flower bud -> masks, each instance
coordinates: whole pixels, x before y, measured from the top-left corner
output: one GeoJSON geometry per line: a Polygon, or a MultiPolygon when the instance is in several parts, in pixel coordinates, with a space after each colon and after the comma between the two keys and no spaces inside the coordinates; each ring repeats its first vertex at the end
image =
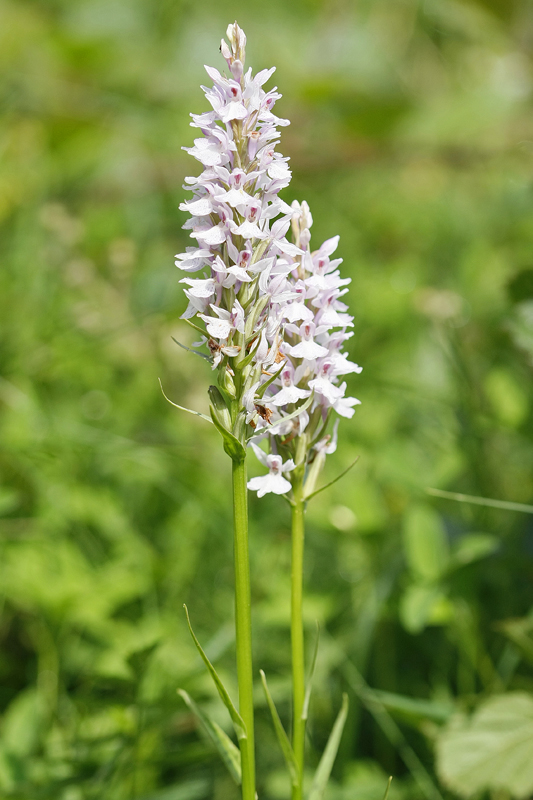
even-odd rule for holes
{"type": "Polygon", "coordinates": [[[232,399],[236,399],[236,388],[232,377],[228,369],[224,368],[225,369],[219,369],[218,378],[218,383],[221,390],[232,399]]]}
{"type": "Polygon", "coordinates": [[[208,392],[211,403],[212,410],[217,419],[226,430],[231,430],[232,425],[230,412],[224,399],[218,387],[211,385],[208,390],[208,392]]]}

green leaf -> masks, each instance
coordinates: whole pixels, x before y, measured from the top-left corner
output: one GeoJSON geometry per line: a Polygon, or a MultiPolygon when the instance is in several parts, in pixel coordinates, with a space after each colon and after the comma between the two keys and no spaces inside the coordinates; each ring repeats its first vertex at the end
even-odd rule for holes
{"type": "Polygon", "coordinates": [[[266,698],[271,714],[278,741],[282,750],[290,776],[292,785],[296,787],[299,783],[298,768],[293,750],[278,713],[268,688],[265,674],[263,670],[260,670],[261,678],[266,698]]]}
{"type": "Polygon", "coordinates": [[[500,540],[497,536],[489,534],[479,533],[471,533],[463,536],[456,547],[452,555],[452,560],[455,565],[459,566],[471,563],[492,554],[499,548],[500,540]]]}
{"type": "Polygon", "coordinates": [[[453,617],[454,611],[451,603],[438,585],[415,584],[408,585],[402,596],[399,609],[401,621],[406,630],[413,634],[419,634],[428,624],[438,625],[447,623],[453,617]]]}
{"type": "Polygon", "coordinates": [[[212,420],[223,439],[223,443],[224,449],[227,454],[234,461],[240,462],[244,460],[246,456],[246,450],[236,437],[221,424],[214,414],[212,409],[210,409],[212,420]]]}
{"type": "Polygon", "coordinates": [[[2,738],[3,749],[12,755],[20,756],[23,760],[30,758],[37,750],[46,726],[47,716],[46,707],[42,696],[37,689],[32,687],[19,692],[11,702],[3,715],[2,738]]]}
{"type": "Polygon", "coordinates": [[[218,751],[237,785],[241,785],[241,758],[239,750],[227,735],[204,711],[199,708],[186,691],[179,689],[178,692],[193,713],[199,721],[203,729],[218,751]]]}
{"type": "Polygon", "coordinates": [[[348,711],[348,696],[344,693],[343,698],[342,706],[335,722],[322,757],[317,768],[307,800],[322,800],[331,772],[337,753],[346,719],[348,711]]]}
{"type": "Polygon", "coordinates": [[[516,798],[528,798],[533,791],[533,696],[522,692],[512,692],[492,697],[481,704],[470,719],[462,714],[454,716],[437,740],[437,770],[442,781],[453,791],[465,797],[486,790],[493,791],[504,790],[516,798]]]}
{"type": "Polygon", "coordinates": [[[394,693],[373,689],[374,698],[378,700],[387,710],[405,718],[409,721],[417,724],[422,720],[432,720],[438,723],[444,723],[449,719],[454,711],[454,706],[450,703],[439,702],[431,700],[420,699],[394,693]]]}
{"type": "Polygon", "coordinates": [[[160,384],[161,391],[163,395],[168,402],[175,407],[179,409],[200,417],[209,422],[213,421],[207,416],[199,412],[181,406],[171,401],[165,393],[162,386],[161,379],[158,379],[160,384]]]}
{"type": "Polygon", "coordinates": [[[247,738],[245,723],[235,707],[229,695],[215,669],[209,660],[195,635],[191,625],[187,607],[184,605],[189,630],[200,655],[212,677],[219,694],[224,704],[228,710],[234,726],[237,737],[240,740],[247,738]]]}
{"type": "Polygon", "coordinates": [[[392,777],[391,775],[388,779],[388,780],[384,795],[383,800],[387,800],[389,794],[390,788],[392,781],[392,777]]]}
{"type": "Polygon", "coordinates": [[[403,534],[403,540],[405,555],[411,572],[416,576],[426,581],[437,581],[447,569],[449,561],[448,543],[440,515],[428,505],[419,504],[411,508],[406,516],[403,534]]]}
{"type": "Polygon", "coordinates": [[[496,625],[497,629],[501,631],[522,651],[522,655],[533,665],[533,638],[531,634],[533,630],[533,619],[529,616],[524,618],[511,619],[502,621],[496,625]]]}
{"type": "Polygon", "coordinates": [[[323,486],[307,495],[306,494],[305,500],[307,501],[314,497],[323,491],[327,489],[333,485],[348,473],[355,465],[358,461],[360,457],[358,455],[355,460],[344,470],[335,478],[323,486]]]}

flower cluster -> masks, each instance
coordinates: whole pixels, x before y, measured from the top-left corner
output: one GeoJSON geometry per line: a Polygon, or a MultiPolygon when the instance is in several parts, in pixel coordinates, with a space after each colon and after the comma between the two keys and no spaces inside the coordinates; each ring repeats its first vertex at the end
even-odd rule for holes
{"type": "Polygon", "coordinates": [[[192,215],[184,226],[196,243],[177,256],[176,265],[186,273],[201,273],[201,277],[183,277],[189,304],[183,316],[203,335],[198,345],[207,345],[213,369],[217,369],[217,386],[210,389],[212,419],[220,430],[245,447],[251,440],[254,451],[269,470],[268,475],[251,480],[249,486],[261,495],[267,492],[286,493],[291,485],[285,475],[318,462],[335,447],[325,430],[332,412],[350,418],[358,401],[345,396],[346,384],[341,377],[361,369],[347,360],[342,348],[353,321],[341,299],[350,280],[341,278],[338,269],[341,259],[332,259],[339,237],[328,240],[314,253],[309,248],[312,219],[307,203],[287,205],[278,194],[291,180],[287,160],[275,150],[280,127],[290,123],[273,115],[272,109],[279,96],[275,88],[267,92],[262,88],[275,69],[263,70],[256,75],[244,70],[246,37],[236,23],[227,27],[228,44],[222,40],[221,51],[229,67],[229,78],[210,66],[205,68],[214,86],[202,87],[212,110],[193,116],[191,125],[202,132],[192,148],[184,148],[204,166],[199,177],[186,178],[186,187],[194,196],[179,207],[192,215]],[[255,442],[266,439],[271,451],[268,456],[255,442]],[[292,226],[292,243],[285,237],[292,226]]]}
{"type": "Polygon", "coordinates": [[[284,358],[280,351],[282,318],[271,314],[272,305],[284,303],[291,296],[286,289],[286,276],[291,270],[290,258],[300,254],[300,249],[286,239],[293,211],[277,194],[289,184],[291,175],[285,158],[274,150],[280,134],[276,128],[289,123],[273,115],[272,109],[279,96],[275,88],[267,93],[262,88],[275,69],[263,70],[254,77],[250,69],[244,73],[245,35],[236,23],[227,30],[230,46],[222,40],[221,50],[231,71],[229,79],[210,66],[206,70],[214,85],[203,90],[213,110],[192,117],[192,126],[200,129],[203,135],[195,140],[193,148],[183,148],[203,164],[204,170],[198,177],[186,178],[186,187],[193,192],[193,198],[179,207],[192,215],[184,226],[197,244],[176,257],[176,265],[188,274],[203,271],[202,277],[181,279],[188,287],[185,292],[189,302],[184,318],[198,317],[206,327],[200,344],[207,344],[214,368],[218,368],[218,403],[213,403],[212,413],[218,416],[218,421],[242,443],[246,442],[246,427],[259,412],[268,417],[268,412],[257,400],[255,389],[284,358]],[[230,416],[221,412],[225,404],[230,416]]]}
{"type": "Polygon", "coordinates": [[[338,236],[326,241],[313,253],[310,248],[312,217],[306,202],[300,203],[293,202],[292,228],[294,241],[302,253],[291,258],[292,268],[287,277],[287,293],[297,295],[280,307],[284,335],[281,350],[286,359],[280,374],[270,385],[263,399],[264,406],[273,408],[282,418],[279,423],[273,413],[268,426],[263,419],[259,423],[258,438],[268,438],[271,454],[267,463],[261,455],[262,451],[255,445],[254,450],[262,462],[269,467],[269,474],[249,481],[249,488],[258,491],[259,496],[267,492],[285,494],[292,486],[282,473],[294,470],[295,461],[304,477],[307,467],[306,495],[311,493],[326,455],[336,450],[337,422],[332,435],[327,433],[329,418],[333,412],[344,417],[352,418],[358,399],[346,397],[347,383],[341,378],[350,373],[360,373],[362,368],[349,360],[343,350],[344,343],[353,335],[348,329],[353,326],[353,318],[340,298],[348,291],[346,287],[350,280],[341,278],[338,268],[343,259],[330,258],[338,246],[338,236]],[[294,418],[294,409],[299,407],[302,411],[294,418]],[[280,454],[289,456],[285,463],[280,454]]]}

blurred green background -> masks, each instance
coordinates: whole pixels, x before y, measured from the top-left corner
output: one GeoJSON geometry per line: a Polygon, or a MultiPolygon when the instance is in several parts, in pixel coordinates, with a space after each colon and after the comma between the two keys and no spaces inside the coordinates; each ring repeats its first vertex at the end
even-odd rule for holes
{"type": "MultiPolygon", "coordinates": [[[[0,6],[1,128],[0,214],[2,257],[0,276],[0,635],[0,797],[15,800],[235,800],[239,793],[175,690],[183,686],[227,729],[227,718],[187,634],[181,604],[188,604],[195,629],[235,695],[232,628],[232,555],[229,463],[212,428],[171,408],[161,396],[158,377],[173,400],[206,411],[210,370],[173,344],[171,334],[189,343],[189,332],[179,318],[186,305],[172,257],[189,243],[179,208],[183,178],[201,167],[179,148],[193,143],[188,113],[203,111],[204,62],[222,68],[218,41],[235,17],[248,35],[248,59],[255,71],[276,64],[280,115],[292,120],[279,149],[291,158],[294,179],[283,198],[309,201],[314,217],[313,244],[340,232],[344,275],[352,277],[349,303],[356,322],[349,355],[365,369],[349,386],[362,403],[352,421],[342,421],[339,449],[327,464],[326,481],[360,455],[356,469],[312,503],[307,516],[306,603],[309,648],[319,620],[321,641],[311,714],[309,765],[316,764],[345,690],[350,694],[351,710],[327,800],[382,800],[387,774],[395,775],[391,798],[435,800],[482,789],[483,777],[454,775],[453,736],[465,713],[512,693],[523,712],[533,701],[532,516],[429,497],[426,486],[524,503],[533,503],[533,280],[532,87],[533,5],[526,0],[273,0],[269,3],[173,0],[13,0],[0,6]]],[[[285,722],[289,720],[288,637],[289,513],[281,499],[250,499],[256,666],[265,668],[285,722]]],[[[261,800],[284,800],[289,788],[259,688],[258,749],[261,800]]],[[[526,796],[531,775],[524,791],[504,782],[492,797],[526,796]]]]}

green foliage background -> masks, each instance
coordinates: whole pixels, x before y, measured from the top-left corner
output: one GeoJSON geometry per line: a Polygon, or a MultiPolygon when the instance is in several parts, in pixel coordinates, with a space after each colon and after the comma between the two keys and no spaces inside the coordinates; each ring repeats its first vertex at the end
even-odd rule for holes
{"type": "MultiPolygon", "coordinates": [[[[357,322],[349,353],[365,370],[350,385],[362,404],[352,421],[342,421],[339,451],[328,460],[326,481],[360,455],[357,467],[309,508],[306,576],[309,647],[319,620],[321,639],[309,743],[310,764],[316,763],[345,690],[351,710],[328,799],[381,799],[388,773],[395,776],[390,797],[434,800],[473,788],[448,774],[449,716],[507,691],[531,696],[533,649],[531,601],[533,527],[527,515],[428,497],[426,486],[527,503],[533,502],[533,293],[532,78],[533,6],[526,0],[299,0],[263,3],[219,0],[4,0],[0,8],[0,64],[2,69],[0,339],[0,639],[0,795],[11,800],[230,800],[238,794],[175,689],[187,689],[227,730],[227,719],[189,638],[181,605],[187,602],[196,631],[234,694],[231,519],[228,460],[212,427],[173,410],[161,396],[157,378],[177,402],[206,411],[209,370],[172,343],[171,336],[191,340],[179,318],[185,304],[172,256],[185,248],[182,178],[200,167],[179,148],[192,142],[188,113],[203,110],[203,62],[221,67],[218,45],[228,23],[236,18],[249,36],[248,59],[255,69],[278,65],[279,113],[291,120],[279,150],[290,157],[294,177],[284,199],[308,199],[314,216],[314,244],[340,232],[344,274],[352,278],[349,302],[357,322]]],[[[265,669],[285,721],[289,717],[288,648],[289,509],[277,498],[251,499],[256,665],[265,669]]],[[[289,790],[265,707],[259,707],[260,800],[283,800],[289,790]]]]}

